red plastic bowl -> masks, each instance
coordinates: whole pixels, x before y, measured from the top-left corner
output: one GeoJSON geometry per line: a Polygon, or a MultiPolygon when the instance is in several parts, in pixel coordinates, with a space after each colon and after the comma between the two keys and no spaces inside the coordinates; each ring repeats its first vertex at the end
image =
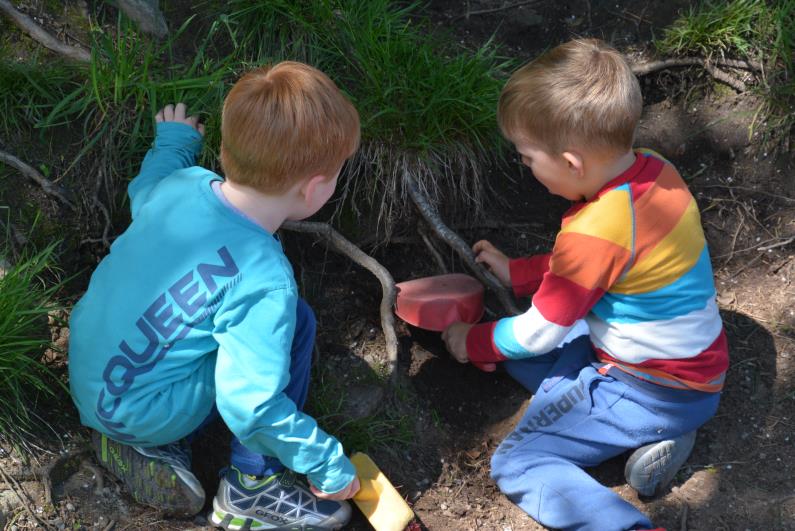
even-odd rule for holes
{"type": "Polygon", "coordinates": [[[441,332],[454,322],[477,323],[484,313],[484,288],[478,280],[466,274],[448,274],[428,277],[397,283],[398,291],[395,312],[397,316],[411,325],[428,330],[441,332]]]}

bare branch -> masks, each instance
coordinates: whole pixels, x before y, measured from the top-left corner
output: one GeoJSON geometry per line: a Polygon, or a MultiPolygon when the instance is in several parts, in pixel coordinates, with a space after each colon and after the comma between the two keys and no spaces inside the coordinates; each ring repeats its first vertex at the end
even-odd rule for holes
{"type": "Polygon", "coordinates": [[[741,80],[727,72],[717,67],[724,67],[756,71],[761,71],[762,67],[759,63],[752,61],[748,61],[716,58],[710,59],[706,59],[695,57],[677,58],[632,65],[632,72],[637,76],[643,76],[661,70],[675,67],[692,66],[702,66],[714,79],[730,86],[739,92],[745,92],[747,88],[746,84],[741,80]]]}
{"type": "Polygon", "coordinates": [[[410,197],[423,218],[436,235],[453,248],[479,280],[494,293],[505,310],[509,313],[515,315],[521,313],[510,294],[499,282],[494,275],[475,262],[473,252],[468,244],[442,221],[437,211],[430,203],[425,195],[421,192],[417,183],[409,170],[403,170],[403,179],[410,197]]]}
{"type": "Polygon", "coordinates": [[[27,15],[16,9],[9,0],[0,0],[0,10],[7,16],[22,30],[39,43],[51,50],[73,60],[83,62],[90,62],[91,58],[90,52],[84,48],[79,46],[73,46],[65,44],[48,32],[27,15]]]}
{"type": "Polygon", "coordinates": [[[41,186],[45,193],[55,197],[71,209],[74,210],[74,206],[68,198],[66,190],[52,182],[43,176],[34,168],[7,152],[0,150],[0,162],[7,164],[15,168],[41,186]]]}
{"type": "Polygon", "coordinates": [[[326,223],[301,221],[287,221],[281,227],[294,232],[311,233],[319,235],[335,248],[339,252],[375,275],[381,284],[383,294],[380,306],[381,324],[385,339],[388,362],[388,378],[393,384],[397,377],[398,353],[398,344],[393,311],[395,304],[397,292],[394,280],[389,271],[376,260],[365,253],[326,223]]]}

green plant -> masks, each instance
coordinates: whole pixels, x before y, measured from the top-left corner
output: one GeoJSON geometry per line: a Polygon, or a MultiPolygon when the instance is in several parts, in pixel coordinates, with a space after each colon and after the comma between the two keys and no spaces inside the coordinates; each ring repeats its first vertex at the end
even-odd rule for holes
{"type": "Polygon", "coordinates": [[[290,58],[308,62],[327,72],[350,96],[361,115],[363,145],[349,166],[341,203],[360,213],[372,209],[380,225],[389,233],[394,223],[410,211],[403,200],[402,176],[407,170],[412,173],[425,191],[435,198],[443,194],[454,203],[475,212],[482,206],[481,172],[496,143],[495,111],[501,84],[501,73],[511,66],[499,57],[491,42],[472,52],[458,47],[432,33],[418,17],[417,4],[401,5],[390,1],[346,2],[339,0],[309,0],[305,2],[234,0],[224,20],[236,47],[254,52],[244,58],[254,62],[290,58]]]}
{"type": "Polygon", "coordinates": [[[0,281],[0,400],[4,405],[0,410],[0,438],[15,444],[24,442],[33,425],[36,399],[41,396],[54,396],[56,389],[62,385],[41,360],[43,353],[50,345],[48,318],[57,307],[53,301],[60,284],[44,281],[42,276],[48,269],[56,245],[55,242],[40,252],[22,257],[13,265],[7,267],[0,281]]]}
{"type": "MultiPolygon", "coordinates": [[[[314,370],[307,409],[316,419],[322,428],[339,439],[347,452],[358,451],[367,452],[380,446],[397,444],[409,444],[413,438],[413,430],[410,418],[392,409],[379,408],[376,412],[362,418],[352,419],[346,412],[346,401],[350,400],[345,391],[346,383],[327,368],[321,367],[314,370]]],[[[346,380],[351,379],[351,374],[347,374],[346,380]]],[[[371,379],[365,376],[365,380],[371,379]]]]}
{"type": "Polygon", "coordinates": [[[764,132],[769,138],[780,140],[787,137],[795,125],[795,69],[793,65],[793,52],[795,48],[795,0],[731,0],[726,2],[707,0],[692,8],[664,31],[662,38],[655,43],[661,53],[673,55],[697,54],[709,58],[717,55],[753,59],[765,65],[757,91],[763,98],[749,129],[750,135],[761,121],[767,124],[764,132]]]}

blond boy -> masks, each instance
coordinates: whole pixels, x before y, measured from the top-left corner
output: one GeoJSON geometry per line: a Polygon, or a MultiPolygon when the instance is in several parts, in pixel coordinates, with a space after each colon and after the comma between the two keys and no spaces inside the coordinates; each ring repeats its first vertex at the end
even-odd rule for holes
{"type": "Polygon", "coordinates": [[[98,459],[127,485],[135,499],[175,515],[193,515],[205,505],[204,490],[191,471],[188,438],[219,415],[233,434],[231,463],[221,480],[210,517],[211,523],[227,529],[339,529],[349,520],[350,508],[346,501],[359,489],[354,469],[339,443],[304,412],[315,333],[315,316],[300,297],[292,270],[275,232],[285,220],[299,220],[314,214],[332,196],[342,164],[358,148],[360,120],[355,109],[327,76],[304,64],[287,62],[250,71],[232,87],[223,107],[221,159],[226,178],[195,165],[205,130],[181,103],[158,112],[155,142],[128,188],[133,221],[94,272],[88,289],[71,316],[70,367],[71,392],[84,424],[95,430],[93,439],[98,459]]]}
{"type": "Polygon", "coordinates": [[[640,88],[627,63],[617,51],[598,40],[575,40],[555,48],[514,73],[502,92],[498,112],[499,125],[535,176],[550,192],[575,202],[565,214],[551,254],[511,260],[485,240],[475,244],[476,257],[519,297],[533,294],[531,309],[521,315],[479,325],[453,324],[443,333],[448,349],[459,362],[503,363],[507,371],[535,395],[522,420],[496,451],[492,460],[492,476],[505,494],[536,520],[549,528],[608,531],[649,529],[652,521],[610,489],[598,483],[582,469],[636,448],[625,469],[628,482],[642,495],[653,495],[667,485],[691,452],[696,429],[715,414],[728,362],[727,343],[716,304],[713,275],[696,203],[674,167],[654,152],[631,149],[642,106],[640,88]]]}

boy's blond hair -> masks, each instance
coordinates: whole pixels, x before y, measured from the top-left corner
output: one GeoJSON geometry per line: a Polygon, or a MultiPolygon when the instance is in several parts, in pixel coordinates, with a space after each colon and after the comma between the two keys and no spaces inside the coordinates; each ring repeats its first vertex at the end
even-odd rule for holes
{"type": "Polygon", "coordinates": [[[357,111],[346,97],[324,73],[306,64],[287,61],[251,70],[235,84],[225,99],[222,116],[221,166],[230,181],[252,187],[264,193],[281,193],[303,178],[319,175],[334,177],[346,159],[356,151],[360,137],[360,123],[357,111]]]}
{"type": "Polygon", "coordinates": [[[572,148],[587,148],[618,152],[631,149],[635,130],[642,111],[642,98],[638,82],[624,58],[618,51],[598,39],[572,40],[556,47],[516,71],[505,85],[500,97],[498,109],[498,121],[503,134],[511,140],[527,140],[539,143],[548,153],[558,154],[572,148]]]}

